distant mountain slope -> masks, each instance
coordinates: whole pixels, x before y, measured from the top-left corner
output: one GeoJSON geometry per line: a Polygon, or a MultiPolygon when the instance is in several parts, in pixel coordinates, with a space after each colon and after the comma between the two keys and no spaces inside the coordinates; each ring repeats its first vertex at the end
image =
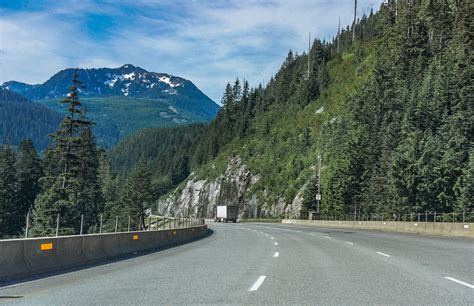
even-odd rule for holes
{"type": "MultiPolygon", "coordinates": [[[[124,136],[139,129],[149,127],[166,127],[175,126],[197,122],[207,122],[213,119],[219,110],[219,106],[198,89],[191,81],[178,77],[161,73],[149,72],[144,69],[129,64],[118,68],[78,69],[79,78],[84,84],[84,88],[80,88],[80,98],[87,110],[88,114],[97,124],[97,130],[103,131],[98,137],[99,142],[107,146],[113,145],[124,136]]],[[[56,111],[63,112],[65,108],[60,102],[67,94],[74,69],[65,69],[56,74],[43,84],[33,85],[12,81],[2,83],[1,88],[16,92],[47,107],[56,111]]]]}
{"type": "Polygon", "coordinates": [[[0,89],[0,144],[7,144],[18,145],[20,141],[27,138],[31,138],[37,148],[41,150],[45,148],[49,141],[48,134],[52,132],[58,127],[59,123],[62,119],[62,115],[40,104],[28,101],[25,97],[8,90],[0,89]]]}

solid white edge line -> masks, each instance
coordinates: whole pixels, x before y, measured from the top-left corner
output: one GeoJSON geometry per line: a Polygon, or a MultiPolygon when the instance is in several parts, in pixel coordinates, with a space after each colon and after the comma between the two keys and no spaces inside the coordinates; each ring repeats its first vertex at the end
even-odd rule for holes
{"type": "Polygon", "coordinates": [[[461,281],[451,277],[444,277],[447,279],[452,281],[463,285],[468,287],[472,289],[474,289],[474,285],[469,284],[465,282],[461,281]]]}
{"type": "Polygon", "coordinates": [[[261,275],[248,291],[257,291],[264,281],[266,277],[267,276],[262,275],[262,277],[261,275]]]}
{"type": "Polygon", "coordinates": [[[346,241],[345,243],[352,245],[354,245],[354,243],[346,241]]]}
{"type": "Polygon", "coordinates": [[[381,252],[377,252],[377,254],[387,257],[392,257],[389,255],[381,252]]]}
{"type": "Polygon", "coordinates": [[[272,257],[279,257],[279,252],[275,252],[274,256],[272,257]]]}
{"type": "Polygon", "coordinates": [[[325,238],[330,239],[332,238],[328,236],[324,236],[326,237],[325,238]]]}

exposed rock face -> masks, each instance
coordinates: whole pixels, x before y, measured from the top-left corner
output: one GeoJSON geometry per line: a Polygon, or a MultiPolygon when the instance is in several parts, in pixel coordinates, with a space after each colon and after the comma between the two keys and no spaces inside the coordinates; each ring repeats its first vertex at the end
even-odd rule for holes
{"type": "Polygon", "coordinates": [[[287,214],[290,216],[299,216],[299,212],[301,208],[302,196],[301,190],[295,198],[291,206],[286,203],[283,198],[278,198],[275,203],[267,203],[265,190],[260,196],[249,193],[250,188],[258,182],[259,176],[252,173],[239,157],[229,157],[227,168],[223,175],[212,181],[190,179],[182,191],[176,192],[169,198],[159,203],[159,213],[162,214],[180,216],[196,216],[202,218],[213,218],[215,205],[220,205],[239,206],[239,218],[250,218],[276,216],[287,214]]]}
{"type": "Polygon", "coordinates": [[[183,190],[179,193],[175,193],[172,197],[159,203],[160,213],[182,216],[195,216],[207,218],[212,218],[215,205],[220,205],[239,206],[239,216],[242,218],[255,217],[258,213],[256,196],[254,196],[249,199],[245,198],[246,192],[259,180],[259,176],[252,174],[250,170],[242,162],[240,158],[236,157],[230,157],[225,173],[213,181],[200,180],[198,181],[190,179],[183,190]]]}

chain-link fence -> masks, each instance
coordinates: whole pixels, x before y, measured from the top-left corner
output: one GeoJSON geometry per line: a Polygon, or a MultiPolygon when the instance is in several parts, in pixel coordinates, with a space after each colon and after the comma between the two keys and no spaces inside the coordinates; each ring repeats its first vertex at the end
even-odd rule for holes
{"type": "Polygon", "coordinates": [[[467,223],[474,222],[474,212],[468,211],[462,212],[448,212],[450,213],[442,212],[404,213],[382,214],[345,214],[323,215],[315,213],[309,213],[301,215],[299,219],[308,220],[308,219],[317,220],[351,221],[376,221],[399,222],[436,222],[467,223]]]}

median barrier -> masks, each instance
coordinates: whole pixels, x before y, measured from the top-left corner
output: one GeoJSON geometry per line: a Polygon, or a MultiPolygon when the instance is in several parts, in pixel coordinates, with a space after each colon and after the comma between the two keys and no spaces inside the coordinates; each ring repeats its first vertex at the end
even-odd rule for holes
{"type": "Polygon", "coordinates": [[[0,240],[0,283],[8,282],[23,278],[37,275],[42,273],[62,270],[116,258],[128,254],[171,246],[203,237],[209,232],[206,225],[194,227],[164,230],[128,232],[70,236],[56,237],[0,240]]]}
{"type": "Polygon", "coordinates": [[[348,221],[308,220],[284,219],[281,223],[333,228],[350,228],[357,229],[376,230],[392,232],[411,233],[425,235],[433,235],[451,237],[461,237],[474,238],[474,223],[459,223],[437,222],[411,222],[389,221],[348,221]]]}

